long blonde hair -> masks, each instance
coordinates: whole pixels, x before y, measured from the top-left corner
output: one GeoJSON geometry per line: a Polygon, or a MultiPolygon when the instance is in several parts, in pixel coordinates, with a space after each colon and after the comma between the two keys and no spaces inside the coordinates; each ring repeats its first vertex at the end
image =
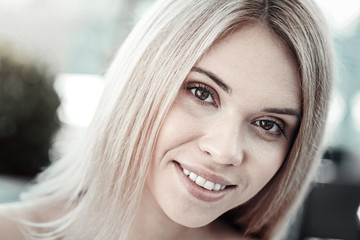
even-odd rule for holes
{"type": "Polygon", "coordinates": [[[282,167],[269,184],[247,203],[225,214],[224,219],[239,227],[245,234],[266,239],[274,238],[285,223],[291,210],[295,208],[303,197],[319,159],[332,79],[332,51],[323,21],[316,6],[309,0],[170,0],[160,0],[153,5],[138,23],[120,49],[106,75],[107,83],[97,111],[86,134],[73,153],[57,161],[40,175],[38,183],[23,196],[24,200],[35,201],[40,205],[48,205],[56,202],[64,203],[67,208],[66,213],[47,223],[25,223],[31,226],[44,229],[41,234],[33,233],[33,237],[48,239],[73,239],[80,235],[83,239],[126,239],[131,228],[143,188],[149,164],[160,127],[184,80],[194,65],[215,42],[247,24],[260,22],[272,30],[291,52],[298,65],[301,78],[302,96],[302,118],[297,136],[282,167]]]}

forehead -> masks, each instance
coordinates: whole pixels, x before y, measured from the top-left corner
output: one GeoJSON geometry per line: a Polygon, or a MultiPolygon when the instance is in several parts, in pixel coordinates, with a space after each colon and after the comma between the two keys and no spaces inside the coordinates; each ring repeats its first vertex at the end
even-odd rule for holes
{"type": "Polygon", "coordinates": [[[301,95],[298,68],[290,52],[277,37],[274,33],[261,24],[251,24],[240,29],[214,44],[198,63],[197,66],[207,69],[221,78],[230,86],[234,95],[240,95],[249,99],[263,100],[264,104],[270,101],[280,107],[292,107],[300,110],[300,103],[301,95]]]}

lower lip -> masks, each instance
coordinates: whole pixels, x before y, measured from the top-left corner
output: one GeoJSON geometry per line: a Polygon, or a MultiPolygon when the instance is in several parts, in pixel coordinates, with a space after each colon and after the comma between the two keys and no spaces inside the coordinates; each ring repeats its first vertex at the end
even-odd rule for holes
{"type": "Polygon", "coordinates": [[[219,200],[225,197],[226,193],[230,192],[226,189],[218,191],[211,191],[203,188],[198,185],[186,176],[185,175],[182,168],[179,163],[175,162],[174,164],[181,181],[184,185],[188,192],[194,197],[199,200],[207,202],[214,202],[219,200]]]}

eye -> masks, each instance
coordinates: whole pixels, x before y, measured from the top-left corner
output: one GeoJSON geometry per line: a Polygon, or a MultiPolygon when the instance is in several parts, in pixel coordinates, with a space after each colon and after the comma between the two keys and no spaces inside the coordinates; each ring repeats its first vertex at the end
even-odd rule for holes
{"type": "Polygon", "coordinates": [[[218,106],[218,100],[217,102],[218,97],[217,92],[211,87],[205,84],[198,82],[188,82],[185,87],[187,92],[193,96],[194,100],[201,104],[207,104],[212,105],[216,107],[218,106]]]}
{"type": "Polygon", "coordinates": [[[275,122],[267,120],[259,120],[255,122],[255,124],[261,127],[265,130],[272,132],[277,132],[281,129],[280,128],[275,122]]]}
{"type": "Polygon", "coordinates": [[[283,135],[287,138],[287,137],[283,129],[282,124],[276,122],[272,120],[258,120],[254,122],[254,126],[255,125],[260,127],[267,132],[272,135],[278,135],[282,134],[283,135]]]}
{"type": "Polygon", "coordinates": [[[191,91],[194,96],[203,101],[208,102],[214,102],[214,100],[211,94],[206,89],[200,88],[196,87],[198,88],[192,88],[191,91]]]}

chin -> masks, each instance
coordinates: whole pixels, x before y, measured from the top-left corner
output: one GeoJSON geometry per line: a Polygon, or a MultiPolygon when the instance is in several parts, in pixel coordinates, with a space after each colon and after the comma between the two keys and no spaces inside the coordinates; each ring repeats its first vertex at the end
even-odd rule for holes
{"type": "Polygon", "coordinates": [[[174,222],[185,227],[190,228],[199,228],[207,225],[217,219],[217,217],[209,216],[203,216],[205,215],[200,216],[200,215],[195,213],[190,215],[179,214],[181,215],[174,214],[172,217],[170,213],[168,216],[173,222],[174,222]]]}

